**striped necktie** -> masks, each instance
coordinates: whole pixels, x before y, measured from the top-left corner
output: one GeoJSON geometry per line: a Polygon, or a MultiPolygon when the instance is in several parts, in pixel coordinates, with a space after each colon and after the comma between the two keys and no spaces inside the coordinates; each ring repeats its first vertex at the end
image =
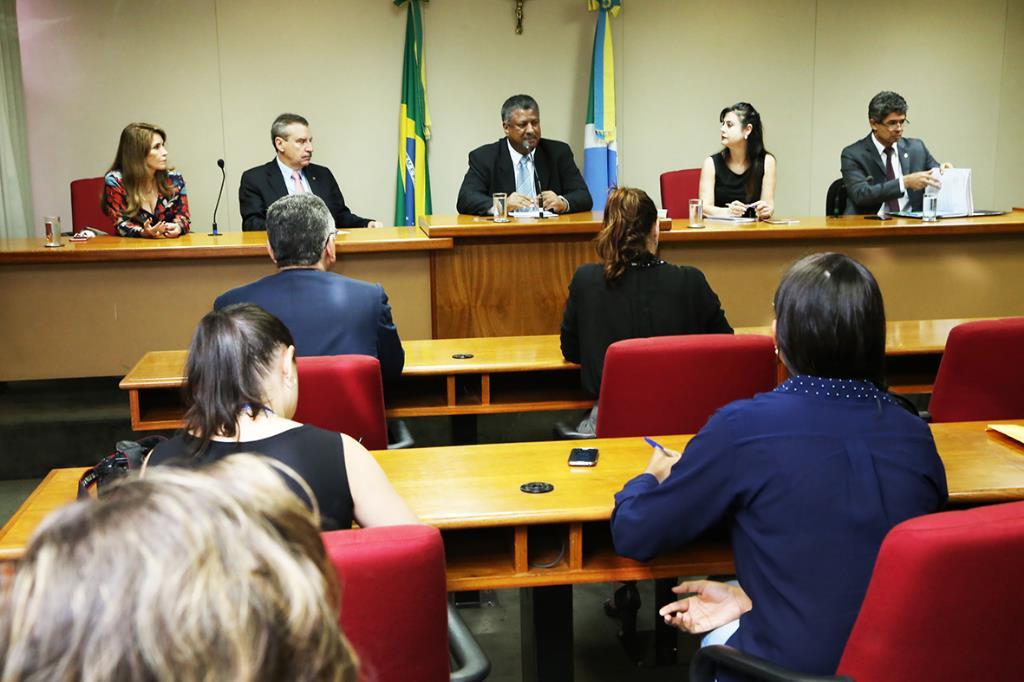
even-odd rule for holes
{"type": "Polygon", "coordinates": [[[529,198],[534,198],[536,195],[532,175],[530,171],[530,156],[523,155],[519,161],[517,174],[518,178],[516,192],[529,198]]]}

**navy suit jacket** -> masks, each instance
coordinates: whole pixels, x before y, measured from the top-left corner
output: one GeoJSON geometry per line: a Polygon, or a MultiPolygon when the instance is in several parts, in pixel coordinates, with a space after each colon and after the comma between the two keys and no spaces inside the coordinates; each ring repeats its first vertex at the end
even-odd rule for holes
{"type": "MultiPolygon", "coordinates": [[[[496,142],[482,146],[469,153],[469,167],[459,191],[456,208],[460,214],[486,215],[492,206],[492,194],[502,192],[509,194],[516,192],[515,173],[505,137],[496,142]]],[[[542,138],[536,150],[534,158],[535,172],[542,190],[549,190],[565,198],[569,204],[569,212],[591,211],[593,202],[586,184],[575,163],[570,147],[563,142],[542,138]]]]}
{"type": "Polygon", "coordinates": [[[348,354],[359,354],[377,357],[380,361],[382,375],[385,380],[400,376],[404,363],[404,353],[383,286],[311,268],[282,270],[249,284],[227,291],[214,301],[214,310],[236,303],[254,303],[279,318],[293,335],[297,356],[314,356],[348,354]]]}
{"type": "MultiPolygon", "coordinates": [[[[866,137],[844,148],[841,154],[841,168],[848,195],[847,213],[876,214],[886,200],[901,198],[898,179],[887,180],[885,166],[869,133],[866,137]]],[[[934,168],[940,165],[932,156],[921,139],[903,138],[897,142],[896,152],[904,175],[934,168]]],[[[907,190],[912,210],[922,210],[923,190],[907,190]]]]}
{"type": "MultiPolygon", "coordinates": [[[[268,163],[245,171],[242,176],[239,189],[239,202],[243,231],[265,231],[265,224],[267,209],[276,200],[288,194],[284,178],[275,159],[268,163]]],[[[303,170],[312,193],[324,200],[334,219],[336,228],[341,229],[357,227],[366,227],[370,220],[352,213],[346,204],[338,183],[331,172],[327,167],[314,164],[310,164],[303,170]]]]}

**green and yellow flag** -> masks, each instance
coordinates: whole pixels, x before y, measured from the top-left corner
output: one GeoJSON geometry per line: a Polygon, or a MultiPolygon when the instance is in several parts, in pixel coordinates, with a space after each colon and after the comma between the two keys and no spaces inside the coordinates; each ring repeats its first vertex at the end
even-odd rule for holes
{"type": "Polygon", "coordinates": [[[419,0],[393,0],[396,6],[408,1],[406,35],[399,126],[398,160],[396,194],[395,225],[415,225],[418,217],[432,212],[427,152],[427,142],[430,136],[430,120],[426,100],[425,65],[423,51],[423,26],[419,0]]]}

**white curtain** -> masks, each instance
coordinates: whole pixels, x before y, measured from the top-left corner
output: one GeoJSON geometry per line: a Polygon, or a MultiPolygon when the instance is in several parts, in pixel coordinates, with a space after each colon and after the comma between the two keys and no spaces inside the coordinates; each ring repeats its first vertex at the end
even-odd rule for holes
{"type": "Polygon", "coordinates": [[[32,204],[27,147],[27,136],[16,11],[16,0],[0,0],[0,238],[33,236],[32,204]]]}

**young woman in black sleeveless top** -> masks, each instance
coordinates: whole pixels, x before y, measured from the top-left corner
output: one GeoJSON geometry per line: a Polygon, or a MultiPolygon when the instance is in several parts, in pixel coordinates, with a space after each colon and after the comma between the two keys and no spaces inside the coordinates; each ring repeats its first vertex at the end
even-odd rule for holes
{"type": "Polygon", "coordinates": [[[720,117],[720,137],[723,150],[706,158],[703,164],[700,180],[700,195],[705,216],[755,216],[762,219],[770,218],[774,211],[774,195],[776,180],[776,159],[764,148],[762,123],[759,114],[749,103],[741,102],[722,110],[720,117]]]}
{"type": "MultiPolygon", "coordinates": [[[[324,529],[349,528],[354,520],[364,527],[418,522],[413,513],[391,485],[374,457],[352,437],[293,422],[298,393],[294,343],[288,329],[275,317],[253,304],[236,304],[207,314],[201,321],[193,339],[186,366],[186,411],[184,431],[153,449],[146,466],[175,462],[201,465],[240,452],[254,452],[282,462],[297,472],[314,492],[324,529]]],[[[286,478],[286,482],[299,497],[309,503],[300,486],[286,478]]]]}

